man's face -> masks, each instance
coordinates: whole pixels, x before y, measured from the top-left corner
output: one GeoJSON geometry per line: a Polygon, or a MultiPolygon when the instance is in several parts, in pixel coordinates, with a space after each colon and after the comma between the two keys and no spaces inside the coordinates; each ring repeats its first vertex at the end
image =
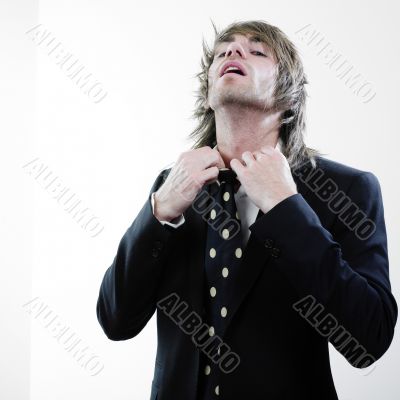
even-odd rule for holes
{"type": "Polygon", "coordinates": [[[272,96],[273,92],[274,79],[277,63],[274,57],[273,53],[265,43],[255,41],[251,41],[252,35],[245,35],[234,34],[231,42],[223,42],[217,45],[215,49],[215,56],[209,70],[208,82],[209,88],[208,99],[208,103],[214,111],[221,105],[236,104],[246,107],[261,109],[270,108],[273,104],[273,100],[272,96]],[[226,72],[221,75],[227,62],[236,62],[243,74],[236,72],[226,72]]]}

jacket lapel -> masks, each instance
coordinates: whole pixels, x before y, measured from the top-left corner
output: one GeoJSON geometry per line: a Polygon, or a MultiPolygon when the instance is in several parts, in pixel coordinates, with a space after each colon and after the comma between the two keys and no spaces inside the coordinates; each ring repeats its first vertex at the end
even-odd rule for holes
{"type": "MultiPolygon", "coordinates": [[[[187,236],[186,243],[192,243],[189,259],[189,285],[190,289],[189,294],[189,304],[194,312],[195,310],[201,317],[203,314],[203,286],[204,282],[205,246],[206,240],[207,224],[200,214],[190,205],[184,213],[186,228],[187,228],[185,232],[187,236]]],[[[192,204],[199,198],[201,191],[196,197],[192,204]]],[[[204,186],[202,190],[206,189],[204,186]]]]}

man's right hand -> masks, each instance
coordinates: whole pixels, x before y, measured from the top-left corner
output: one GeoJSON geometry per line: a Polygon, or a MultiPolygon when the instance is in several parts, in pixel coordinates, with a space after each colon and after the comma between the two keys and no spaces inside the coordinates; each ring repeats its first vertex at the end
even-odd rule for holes
{"type": "Polygon", "coordinates": [[[171,221],[181,215],[187,209],[203,186],[213,181],[218,178],[219,169],[226,166],[219,152],[209,146],[205,146],[200,148],[183,152],[179,156],[177,161],[172,168],[166,180],[156,192],[154,196],[154,215],[159,220],[171,221]]]}

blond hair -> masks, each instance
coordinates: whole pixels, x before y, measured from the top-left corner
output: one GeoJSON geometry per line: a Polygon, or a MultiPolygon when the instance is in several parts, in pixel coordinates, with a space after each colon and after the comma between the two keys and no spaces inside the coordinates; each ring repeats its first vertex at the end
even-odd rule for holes
{"type": "Polygon", "coordinates": [[[203,49],[203,56],[201,60],[201,71],[194,76],[199,79],[200,87],[196,92],[197,98],[193,116],[200,121],[197,126],[189,135],[189,139],[194,139],[193,149],[205,146],[215,147],[216,143],[216,130],[214,110],[206,106],[208,95],[208,73],[214,58],[216,46],[236,34],[246,35],[251,34],[255,36],[272,50],[277,61],[277,70],[273,95],[275,102],[275,110],[282,111],[279,132],[280,149],[287,159],[292,170],[310,160],[312,167],[316,166],[315,157],[323,154],[317,150],[307,147],[304,142],[305,125],[306,90],[305,86],[308,82],[304,72],[302,62],[294,45],[280,29],[261,20],[251,21],[235,22],[231,24],[220,33],[212,20],[215,35],[213,49],[211,50],[203,39],[202,45],[203,49]]]}

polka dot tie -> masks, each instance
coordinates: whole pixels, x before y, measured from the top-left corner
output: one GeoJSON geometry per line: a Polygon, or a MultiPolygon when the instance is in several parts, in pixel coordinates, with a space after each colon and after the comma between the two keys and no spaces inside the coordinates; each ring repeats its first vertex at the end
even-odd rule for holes
{"type": "MultiPolygon", "coordinates": [[[[205,250],[205,292],[204,296],[205,322],[210,326],[208,336],[220,335],[230,311],[230,302],[232,294],[233,283],[241,261],[243,244],[242,239],[240,219],[236,205],[234,195],[240,183],[232,169],[221,169],[218,176],[218,181],[209,185],[210,203],[207,221],[207,238],[205,250]]],[[[220,371],[219,366],[201,352],[200,375],[200,390],[198,400],[206,400],[218,398],[221,390],[219,379],[220,371]]]]}

